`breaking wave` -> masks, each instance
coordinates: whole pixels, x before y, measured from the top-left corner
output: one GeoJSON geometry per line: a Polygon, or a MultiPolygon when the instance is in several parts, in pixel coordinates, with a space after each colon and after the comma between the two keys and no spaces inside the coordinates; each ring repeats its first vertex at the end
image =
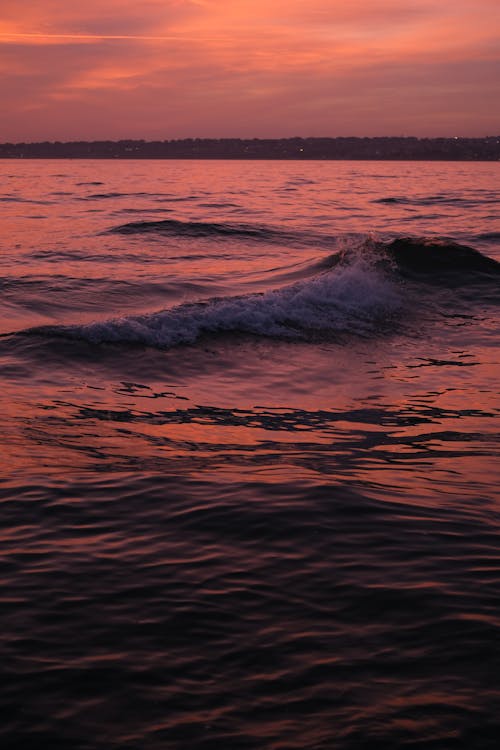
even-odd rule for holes
{"type": "Polygon", "coordinates": [[[262,293],[212,299],[202,302],[185,304],[155,313],[120,318],[83,325],[59,326],[47,326],[27,331],[31,334],[53,335],[99,343],[109,342],[132,343],[165,348],[184,343],[192,343],[206,333],[236,332],[291,339],[309,338],[322,334],[343,334],[368,335],[384,324],[402,305],[401,291],[384,270],[377,267],[373,257],[362,253],[353,253],[349,257],[339,258],[333,267],[301,281],[262,293]]]}
{"type": "MultiPolygon", "coordinates": [[[[300,271],[302,277],[297,281],[259,293],[210,299],[181,305],[152,313],[122,317],[80,325],[53,325],[29,329],[23,334],[61,337],[97,343],[137,344],[161,348],[192,343],[205,334],[239,333],[286,339],[313,340],[351,336],[372,336],[393,328],[405,306],[408,319],[412,314],[412,300],[415,293],[420,296],[419,304],[424,302],[428,282],[449,289],[493,280],[497,286],[500,264],[476,250],[447,240],[419,238],[398,238],[387,244],[366,239],[361,244],[316,260],[300,271]]],[[[435,291],[427,304],[435,305],[435,291]]]]}

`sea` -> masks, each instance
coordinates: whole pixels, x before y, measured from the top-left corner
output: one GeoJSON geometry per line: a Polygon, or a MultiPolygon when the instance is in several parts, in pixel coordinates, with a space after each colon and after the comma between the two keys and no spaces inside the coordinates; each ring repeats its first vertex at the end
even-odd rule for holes
{"type": "Polygon", "coordinates": [[[0,407],[0,598],[0,746],[6,750],[495,750],[500,732],[500,489],[499,437],[500,169],[499,163],[346,161],[0,160],[0,407]]]}

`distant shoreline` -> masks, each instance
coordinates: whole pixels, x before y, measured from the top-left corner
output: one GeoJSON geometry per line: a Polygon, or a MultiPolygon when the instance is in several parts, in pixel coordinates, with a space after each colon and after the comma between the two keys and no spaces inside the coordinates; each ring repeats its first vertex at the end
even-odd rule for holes
{"type": "Polygon", "coordinates": [[[0,159],[129,159],[250,160],[282,160],[307,161],[311,160],[410,161],[500,161],[500,136],[489,136],[482,138],[471,138],[361,137],[261,139],[188,139],[157,141],[136,140],[17,143],[0,143],[0,159]]]}

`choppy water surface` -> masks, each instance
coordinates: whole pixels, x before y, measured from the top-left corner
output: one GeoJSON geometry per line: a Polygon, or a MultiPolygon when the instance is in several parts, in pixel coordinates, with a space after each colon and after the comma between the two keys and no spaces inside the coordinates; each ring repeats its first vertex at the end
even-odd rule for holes
{"type": "Polygon", "coordinates": [[[2,412],[1,451],[2,670],[0,738],[5,749],[261,750],[496,749],[500,727],[500,644],[498,440],[499,168],[497,164],[325,162],[187,162],[2,161],[0,165],[2,236],[0,372],[2,412]]]}

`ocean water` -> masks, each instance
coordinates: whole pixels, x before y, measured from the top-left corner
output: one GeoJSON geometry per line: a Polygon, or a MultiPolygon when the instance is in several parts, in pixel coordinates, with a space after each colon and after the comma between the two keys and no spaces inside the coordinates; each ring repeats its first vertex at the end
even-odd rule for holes
{"type": "Polygon", "coordinates": [[[4,750],[379,750],[479,750],[497,748],[500,729],[500,651],[499,334],[500,270],[499,165],[495,163],[134,161],[5,161],[0,162],[1,268],[0,362],[2,426],[0,437],[1,630],[0,741],[4,750]]]}

